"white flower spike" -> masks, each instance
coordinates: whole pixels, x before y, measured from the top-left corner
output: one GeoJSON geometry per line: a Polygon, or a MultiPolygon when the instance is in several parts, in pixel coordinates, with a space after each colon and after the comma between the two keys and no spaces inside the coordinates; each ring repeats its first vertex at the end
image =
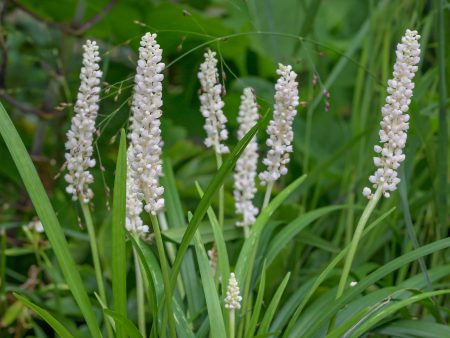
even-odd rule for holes
{"type": "Polygon", "coordinates": [[[292,143],[294,135],[292,127],[294,119],[297,113],[297,107],[299,103],[298,84],[296,80],[297,76],[290,65],[286,66],[280,64],[276,73],[280,76],[275,86],[275,100],[273,117],[268,126],[267,133],[269,137],[266,142],[267,146],[270,148],[265,159],[263,160],[263,164],[267,166],[267,170],[259,174],[262,186],[277,180],[283,175],[287,174],[287,165],[290,160],[290,154],[293,150],[292,143]]]}
{"type": "Polygon", "coordinates": [[[242,298],[240,295],[240,290],[234,273],[230,273],[226,295],[226,297],[224,301],[225,305],[225,308],[232,310],[240,309],[241,305],[242,298]]]}
{"type": "MultiPolygon", "coordinates": [[[[234,194],[236,213],[242,216],[242,220],[237,222],[236,226],[249,227],[255,222],[255,217],[259,210],[254,206],[253,201],[256,191],[255,179],[257,174],[258,146],[256,138],[254,136],[240,157],[237,161],[234,176],[234,194]]],[[[241,103],[237,120],[239,125],[238,134],[238,140],[241,140],[250,129],[257,123],[258,116],[258,108],[255,95],[252,88],[245,88],[241,99],[241,103]]]]}
{"type": "Polygon", "coordinates": [[[200,105],[201,112],[205,119],[204,129],[206,132],[207,136],[204,142],[207,147],[213,147],[217,154],[229,153],[228,147],[222,143],[228,139],[228,132],[226,128],[227,119],[223,112],[224,103],[221,98],[222,90],[222,86],[219,82],[219,74],[217,68],[217,60],[215,57],[216,53],[209,50],[204,54],[206,60],[200,65],[200,69],[198,76],[201,84],[200,105]]]}
{"type": "Polygon", "coordinates": [[[89,169],[95,166],[96,162],[92,157],[93,153],[93,137],[96,130],[95,123],[99,108],[100,79],[103,73],[99,70],[99,49],[95,41],[87,40],[83,47],[84,51],[81,71],[79,76],[81,81],[74,110],[75,114],[72,119],[70,129],[67,133],[67,141],[65,145],[66,151],[65,155],[68,172],[64,177],[68,184],[66,191],[71,194],[74,201],[78,199],[83,203],[88,203],[94,195],[89,186],[94,179],[89,169]]]}
{"type": "MultiPolygon", "coordinates": [[[[127,170],[126,195],[126,229],[131,232],[133,232],[142,237],[144,237],[149,231],[149,226],[144,224],[140,215],[143,210],[143,205],[142,201],[139,197],[139,188],[134,178],[134,174],[130,165],[128,163],[127,170]]],[[[132,152],[132,146],[130,146],[127,153],[128,161],[132,152]]]]}
{"type": "MultiPolygon", "coordinates": [[[[414,86],[413,79],[418,68],[417,65],[420,60],[420,46],[419,42],[420,36],[416,31],[407,30],[401,41],[397,46],[396,54],[397,58],[396,62],[394,66],[393,77],[388,83],[386,103],[382,109],[382,120],[380,123],[381,128],[379,132],[380,142],[383,146],[377,145],[374,146],[374,150],[379,156],[374,158],[374,163],[378,168],[373,175],[369,176],[369,180],[373,185],[374,190],[381,187],[382,192],[385,197],[389,197],[391,192],[395,191],[400,180],[398,176],[397,170],[405,158],[403,151],[407,138],[407,131],[409,127],[409,115],[407,114],[413,91],[414,86]]],[[[369,199],[373,196],[371,189],[368,187],[363,188],[363,195],[369,199]]]]}
{"type": "Polygon", "coordinates": [[[132,150],[128,156],[131,175],[134,182],[134,192],[139,199],[145,201],[144,209],[153,215],[157,215],[164,207],[164,188],[160,185],[159,178],[162,174],[162,163],[161,156],[163,143],[161,137],[160,123],[162,100],[162,89],[163,71],[165,66],[162,62],[162,51],[156,40],[156,34],[147,33],[141,39],[135,79],[134,91],[132,104],[131,131],[129,135],[131,142],[132,150]]]}

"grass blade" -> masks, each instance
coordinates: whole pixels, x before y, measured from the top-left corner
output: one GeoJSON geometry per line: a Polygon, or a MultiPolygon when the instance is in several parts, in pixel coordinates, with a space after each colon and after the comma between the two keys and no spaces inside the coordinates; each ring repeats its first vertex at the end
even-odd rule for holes
{"type": "Polygon", "coordinates": [[[43,225],[65,279],[87,323],[92,337],[99,338],[101,334],[93,309],[82,280],[74,261],[70,253],[68,245],[57,217],[38,175],[31,159],[19,135],[6,111],[0,102],[0,132],[8,148],[35,208],[38,216],[43,225]]]}
{"type": "Polygon", "coordinates": [[[245,241],[238,258],[235,271],[237,279],[240,285],[244,285],[243,281],[244,281],[248,272],[248,267],[253,265],[250,262],[257,249],[258,241],[262,231],[265,225],[271,216],[275,211],[285,200],[288,196],[304,182],[307,176],[303,175],[292,183],[277,195],[261,213],[256,220],[253,226],[252,226],[249,238],[245,241]]]}
{"type": "Polygon", "coordinates": [[[437,159],[438,163],[437,195],[438,205],[438,213],[441,229],[441,237],[447,235],[448,215],[448,135],[448,119],[446,110],[447,104],[447,96],[448,96],[446,80],[448,75],[445,68],[447,63],[445,55],[446,48],[445,43],[449,39],[445,40],[446,32],[444,21],[444,0],[437,0],[438,6],[436,13],[437,17],[436,21],[438,34],[438,41],[437,45],[438,55],[439,85],[439,121],[438,144],[438,155],[437,159]]]}
{"type": "Polygon", "coordinates": [[[219,188],[222,186],[225,179],[232,169],[243,151],[256,133],[267,121],[269,117],[268,112],[241,140],[240,140],[226,160],[224,162],[211,182],[206,189],[204,197],[201,199],[191,219],[187,228],[181,244],[178,250],[177,255],[172,268],[171,283],[171,288],[174,289],[183,258],[198,227],[219,188]]]}
{"type": "Polygon", "coordinates": [[[266,263],[264,263],[262,268],[262,272],[257,296],[252,313],[252,316],[250,321],[249,328],[246,333],[245,337],[249,338],[253,337],[255,332],[256,328],[258,322],[261,309],[263,303],[263,299],[265,287],[266,273],[266,263]]]}
{"type": "MultiPolygon", "coordinates": [[[[223,281],[227,281],[229,278],[230,271],[228,255],[225,241],[223,236],[222,229],[221,229],[217,218],[214,212],[212,207],[209,207],[207,212],[211,225],[214,234],[215,242],[217,247],[218,263],[218,267],[217,272],[220,272],[222,282],[223,281]]],[[[203,195],[203,191],[197,181],[196,186],[201,198],[203,195]]],[[[226,283],[222,283],[222,294],[226,294],[226,283]]]]}
{"type": "Polygon", "coordinates": [[[337,313],[339,309],[353,299],[367,288],[388,274],[400,268],[406,264],[413,262],[419,258],[450,247],[450,238],[439,240],[407,253],[389,262],[369,275],[352,288],[347,290],[343,295],[328,307],[323,309],[322,315],[313,322],[305,333],[305,336],[311,336],[325,325],[326,326],[328,321],[337,313]]]}
{"type": "Polygon", "coordinates": [[[226,332],[219,298],[215,286],[214,279],[207,255],[198,233],[197,232],[194,241],[195,247],[204,291],[206,301],[211,332],[211,337],[220,338],[226,338],[226,332]]]}
{"type": "Polygon", "coordinates": [[[104,312],[105,314],[114,319],[115,323],[116,323],[116,327],[122,326],[123,327],[127,337],[136,338],[143,338],[139,331],[136,327],[133,322],[121,315],[114,311],[105,308],[104,312]]]}
{"type": "Polygon", "coordinates": [[[261,322],[260,327],[258,331],[258,335],[266,334],[268,330],[274,316],[277,308],[285,289],[288,282],[290,275],[290,271],[285,277],[280,285],[277,290],[273,297],[261,322]]]}
{"type": "Polygon", "coordinates": [[[159,332],[160,321],[159,314],[159,304],[158,300],[163,291],[163,287],[162,276],[158,262],[158,261],[149,247],[144,244],[139,238],[134,236],[130,232],[129,237],[134,249],[138,256],[142,267],[147,280],[148,290],[147,290],[151,311],[154,317],[152,331],[155,332],[159,332]]]}
{"type": "MultiPolygon", "coordinates": [[[[180,198],[176,187],[176,183],[170,160],[167,156],[163,161],[163,169],[164,175],[162,178],[162,182],[165,189],[164,194],[166,202],[166,211],[168,219],[169,231],[174,230],[180,230],[177,227],[185,230],[186,226],[186,222],[180,198]]],[[[193,251],[189,249],[185,254],[181,266],[181,274],[188,305],[190,313],[198,313],[204,305],[201,289],[198,287],[199,283],[197,277],[193,251]]],[[[180,241],[183,235],[180,237],[180,241]]]]}
{"type": "Polygon", "coordinates": [[[345,206],[340,205],[336,206],[329,206],[314,210],[302,215],[291,222],[282,229],[274,238],[271,242],[266,256],[267,261],[267,265],[270,265],[272,261],[276,258],[280,251],[282,251],[286,244],[313,222],[319,218],[326,215],[331,212],[342,209],[349,206],[345,206]]]}
{"type": "Polygon", "coordinates": [[[352,333],[351,337],[360,337],[363,333],[367,331],[389,315],[393,314],[402,308],[409,305],[420,301],[429,298],[435,297],[440,295],[449,294],[450,290],[442,290],[427,292],[412,296],[410,298],[402,300],[395,302],[390,306],[378,313],[372,316],[352,333]]]}
{"type": "Polygon", "coordinates": [[[396,337],[411,336],[418,337],[433,338],[450,337],[450,326],[425,321],[417,320],[402,320],[391,323],[375,332],[386,335],[390,337],[396,337]]]}
{"type": "MultiPolygon", "coordinates": [[[[124,130],[121,130],[120,143],[116,168],[116,173],[114,185],[113,205],[112,216],[112,282],[114,306],[115,313],[127,319],[126,276],[126,254],[125,231],[126,195],[126,173],[127,169],[126,146],[126,139],[124,130]]],[[[126,337],[125,327],[122,321],[118,320],[116,323],[116,334],[118,338],[126,337]]]]}
{"type": "Polygon", "coordinates": [[[16,293],[13,294],[19,301],[32,310],[37,314],[50,325],[55,332],[62,338],[75,338],[63,325],[46,310],[33,303],[27,299],[16,293]]]}

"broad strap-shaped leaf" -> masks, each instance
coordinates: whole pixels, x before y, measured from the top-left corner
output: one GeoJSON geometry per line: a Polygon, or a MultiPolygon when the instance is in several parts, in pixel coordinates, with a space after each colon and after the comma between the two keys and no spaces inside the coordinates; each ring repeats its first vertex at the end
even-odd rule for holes
{"type": "Polygon", "coordinates": [[[285,289],[290,277],[290,271],[285,277],[281,283],[277,290],[273,296],[271,301],[268,307],[262,320],[258,331],[258,335],[264,334],[269,332],[267,332],[274,316],[277,308],[285,289]]]}
{"type": "Polygon", "coordinates": [[[53,208],[48,197],[31,159],[19,135],[6,111],[0,102],[0,132],[14,161],[39,218],[45,230],[45,232],[51,244],[60,268],[69,287],[88,325],[92,337],[99,338],[101,334],[93,309],[77,267],[70,253],[69,247],[53,208]]]}
{"type": "MultiPolygon", "coordinates": [[[[216,273],[220,273],[221,279],[223,281],[227,281],[229,277],[230,273],[230,269],[228,255],[225,240],[217,218],[212,207],[209,207],[207,213],[209,219],[214,236],[217,252],[218,259],[217,260],[217,269],[216,273]]],[[[203,196],[203,192],[197,181],[196,186],[201,198],[203,196]]],[[[226,284],[222,282],[222,294],[226,294],[226,284]]]]}
{"type": "Polygon", "coordinates": [[[450,247],[450,238],[446,238],[426,245],[420,248],[407,253],[387,263],[383,266],[370,274],[356,285],[345,292],[342,296],[327,307],[323,309],[322,315],[313,322],[305,333],[305,336],[311,336],[325,325],[337,313],[339,309],[362,292],[368,287],[384,277],[388,274],[416,260],[420,257],[423,257],[430,254],[450,247]]]}
{"type": "Polygon", "coordinates": [[[194,239],[195,249],[200,270],[201,277],[206,301],[210,326],[211,332],[211,337],[220,338],[226,338],[225,324],[224,323],[219,297],[216,289],[213,275],[206,252],[202,243],[201,242],[199,234],[197,233],[194,239]]]}
{"type": "MultiPolygon", "coordinates": [[[[177,188],[174,174],[170,159],[166,156],[163,160],[163,171],[164,175],[161,179],[164,189],[164,197],[166,201],[166,213],[168,220],[169,232],[173,231],[179,234],[179,244],[182,239],[187,226],[179,194],[177,188]]],[[[181,265],[181,278],[186,294],[187,302],[190,313],[198,313],[202,308],[204,306],[201,288],[199,286],[193,250],[189,248],[186,252],[181,265]]],[[[166,236],[165,231],[163,231],[163,235],[166,236]]]]}
{"type": "Polygon", "coordinates": [[[62,338],[75,338],[75,336],[70,333],[61,323],[46,310],[33,303],[24,297],[14,292],[14,295],[19,301],[32,310],[42,318],[47,324],[51,326],[54,331],[62,338]]]}
{"type": "Polygon", "coordinates": [[[108,309],[104,309],[104,313],[108,316],[114,319],[115,323],[116,323],[116,327],[121,326],[123,327],[127,337],[136,338],[143,338],[139,331],[136,327],[133,322],[116,312],[108,309]]]}
{"type": "MultiPolygon", "coordinates": [[[[126,319],[127,315],[126,275],[126,233],[125,228],[126,206],[126,182],[127,176],[126,137],[123,129],[120,136],[120,143],[116,167],[114,186],[112,220],[112,285],[113,291],[114,309],[116,313],[126,319]]],[[[116,334],[118,338],[126,338],[126,333],[123,321],[119,320],[116,323],[116,334]]]]}

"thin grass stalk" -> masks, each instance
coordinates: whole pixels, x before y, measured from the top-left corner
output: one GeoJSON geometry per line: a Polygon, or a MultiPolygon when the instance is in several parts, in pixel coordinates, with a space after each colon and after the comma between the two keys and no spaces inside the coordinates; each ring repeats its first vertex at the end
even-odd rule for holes
{"type": "Polygon", "coordinates": [[[138,256],[135,249],[133,247],[133,254],[135,270],[136,286],[137,307],[138,321],[138,327],[140,332],[143,337],[146,337],[146,331],[145,310],[145,306],[144,289],[143,278],[138,256]]]}
{"type": "Polygon", "coordinates": [[[244,286],[241,315],[242,319],[239,328],[239,337],[243,337],[244,333],[248,331],[252,315],[253,295],[251,288],[251,282],[254,263],[256,255],[256,249],[253,253],[249,262],[249,266],[251,267],[246,275],[244,286]]]}
{"type": "Polygon", "coordinates": [[[342,273],[338,287],[336,295],[336,299],[340,298],[344,291],[347,284],[348,277],[356,252],[359,243],[363,232],[369,218],[382,195],[382,186],[378,187],[373,196],[365,208],[358,223],[353,236],[348,253],[347,254],[342,273]]]}
{"type": "Polygon", "coordinates": [[[263,202],[262,209],[260,210],[264,210],[269,204],[274,183],[273,181],[270,181],[267,185],[265,194],[263,202]]]}
{"type": "Polygon", "coordinates": [[[229,312],[229,337],[231,338],[235,338],[235,311],[234,309],[230,309],[229,312]]]}
{"type": "MultiPolygon", "coordinates": [[[[164,287],[164,292],[166,308],[166,312],[168,320],[169,326],[170,334],[172,338],[176,338],[176,331],[174,319],[172,309],[172,289],[170,283],[168,264],[163,242],[159,223],[158,218],[154,215],[150,215],[153,228],[155,235],[155,239],[160,262],[163,279],[164,287]]],[[[164,324],[162,327],[163,332],[165,332],[164,324]]]]}
{"type": "MultiPolygon", "coordinates": [[[[169,259],[171,264],[175,261],[176,253],[176,248],[174,244],[169,242],[168,242],[164,244],[167,251],[169,259]]],[[[158,219],[162,231],[165,231],[169,229],[165,213],[162,212],[158,214],[158,219]]],[[[177,284],[178,290],[182,299],[184,298],[186,294],[181,276],[178,277],[177,284]]]]}
{"type": "MultiPolygon", "coordinates": [[[[222,229],[224,225],[224,187],[222,184],[219,190],[219,224],[222,229]]],[[[221,154],[216,152],[216,156],[217,170],[219,170],[223,163],[221,154]]]]}
{"type": "MultiPolygon", "coordinates": [[[[102,272],[98,248],[97,244],[97,240],[90,210],[88,204],[80,202],[81,207],[86,224],[88,232],[91,250],[94,267],[99,293],[100,298],[105,305],[108,306],[105,289],[102,276],[102,272]]],[[[107,320],[104,320],[108,336],[112,338],[113,334],[110,324],[107,320]]]]}

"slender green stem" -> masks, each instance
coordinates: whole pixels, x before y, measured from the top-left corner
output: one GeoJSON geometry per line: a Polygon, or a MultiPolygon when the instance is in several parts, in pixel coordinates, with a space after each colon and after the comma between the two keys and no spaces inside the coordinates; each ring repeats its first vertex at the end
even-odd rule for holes
{"type": "Polygon", "coordinates": [[[133,247],[133,253],[135,269],[136,283],[137,310],[138,316],[138,324],[139,330],[142,336],[146,338],[146,324],[145,319],[144,290],[142,273],[140,265],[138,256],[135,249],[133,247]]]}
{"type": "MultiPolygon", "coordinates": [[[[168,264],[161,233],[159,222],[157,217],[151,214],[151,219],[155,236],[156,244],[158,252],[160,262],[164,285],[164,291],[166,308],[171,336],[171,337],[176,338],[176,332],[173,314],[172,309],[172,291],[170,283],[168,264]]],[[[165,330],[164,326],[162,329],[165,330]]]]}
{"type": "Polygon", "coordinates": [[[244,238],[246,239],[248,238],[250,234],[250,230],[249,226],[244,226],[244,238]]]}
{"type": "MultiPolygon", "coordinates": [[[[174,244],[166,241],[165,246],[171,265],[175,261],[176,253],[176,248],[174,244]]],[[[168,225],[166,217],[164,213],[165,212],[162,212],[158,214],[158,220],[160,223],[160,227],[162,231],[164,231],[168,230],[168,225]]],[[[177,280],[177,285],[180,296],[183,299],[185,295],[185,291],[181,277],[180,275],[177,280]]]]}
{"type": "Polygon", "coordinates": [[[274,183],[275,182],[271,181],[267,184],[267,186],[263,203],[262,208],[263,211],[268,205],[270,201],[271,194],[273,187],[274,183]]]}
{"type": "MultiPolygon", "coordinates": [[[[224,187],[223,184],[220,188],[219,193],[219,224],[223,229],[224,221],[224,187]]],[[[222,165],[222,159],[221,154],[217,153],[216,154],[217,170],[219,170],[222,165]]]]}
{"type": "MultiPolygon", "coordinates": [[[[167,229],[169,228],[168,225],[167,220],[165,216],[164,212],[162,212],[158,214],[158,220],[160,225],[160,229],[163,231],[169,230],[167,229]]],[[[176,254],[175,248],[172,243],[165,243],[165,247],[167,251],[170,262],[173,262],[175,258],[176,254]]]]}
{"type": "Polygon", "coordinates": [[[234,309],[230,309],[229,312],[229,337],[231,338],[235,338],[235,313],[234,309]]]}
{"type": "Polygon", "coordinates": [[[382,194],[381,185],[375,192],[371,199],[364,210],[355,230],[350,246],[349,250],[347,254],[339,284],[336,296],[336,300],[337,299],[342,296],[346,286],[348,277],[355,254],[363,232],[368,220],[379,200],[382,194]]]}
{"type": "MultiPolygon", "coordinates": [[[[88,232],[90,243],[92,256],[96,278],[100,297],[104,304],[108,306],[105,289],[103,281],[98,247],[97,244],[97,240],[91,214],[89,208],[88,204],[80,203],[83,214],[88,232]]],[[[105,320],[105,324],[109,337],[113,337],[112,329],[109,322],[105,320]]]]}

